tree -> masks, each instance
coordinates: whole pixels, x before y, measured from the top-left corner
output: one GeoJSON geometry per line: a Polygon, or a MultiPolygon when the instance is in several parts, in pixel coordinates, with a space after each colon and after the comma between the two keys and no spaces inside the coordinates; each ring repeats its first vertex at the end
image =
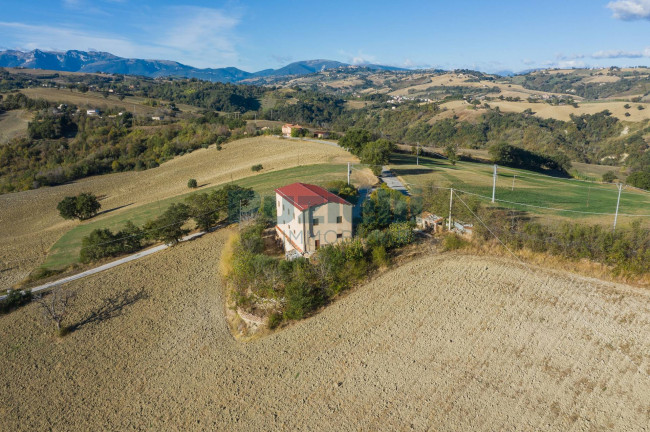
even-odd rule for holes
{"type": "Polygon", "coordinates": [[[74,293],[63,289],[59,286],[57,286],[46,296],[43,295],[35,297],[35,301],[40,305],[45,319],[54,323],[57,333],[61,336],[65,335],[65,330],[60,326],[63,320],[69,311],[69,306],[74,298],[74,293]]]}
{"type": "Polygon", "coordinates": [[[339,141],[339,145],[343,148],[347,150],[351,153],[355,155],[359,155],[366,144],[373,140],[373,134],[367,130],[363,129],[349,129],[346,133],[339,141]]]}
{"type": "Polygon", "coordinates": [[[147,222],[144,228],[150,238],[161,241],[168,244],[176,244],[190,231],[182,226],[187,222],[190,217],[190,209],[186,204],[180,203],[174,203],[169,206],[166,211],[155,220],[147,222]]]}
{"type": "Polygon", "coordinates": [[[627,183],[635,187],[647,190],[650,190],[650,171],[638,171],[630,174],[626,179],[627,183]]]}
{"type": "Polygon", "coordinates": [[[196,179],[191,178],[193,179],[189,179],[187,184],[188,188],[192,188],[193,189],[198,187],[198,184],[196,180],[196,179]]]}
{"type": "Polygon", "coordinates": [[[364,145],[359,156],[362,163],[370,165],[372,170],[375,175],[380,175],[382,168],[382,166],[388,163],[391,152],[394,150],[395,146],[389,141],[385,139],[380,139],[364,145]]]}
{"type": "Polygon", "coordinates": [[[79,216],[80,220],[85,220],[90,218],[96,215],[101,206],[97,198],[94,194],[90,193],[82,193],[77,196],[77,209],[79,216]]]}
{"type": "Polygon", "coordinates": [[[248,205],[254,196],[254,191],[250,188],[244,188],[234,184],[229,184],[214,192],[214,199],[216,206],[227,210],[228,220],[230,222],[234,222],[239,220],[240,213],[241,209],[248,205]]]}
{"type": "Polygon", "coordinates": [[[75,197],[66,197],[57,205],[57,209],[62,217],[65,219],[75,219],[86,220],[96,215],[101,206],[96,196],[91,193],[82,193],[75,197]]]}
{"type": "Polygon", "coordinates": [[[452,143],[450,143],[446,145],[445,150],[445,155],[452,165],[456,164],[458,158],[456,149],[456,145],[452,143]]]}
{"type": "Polygon", "coordinates": [[[214,194],[210,195],[206,193],[195,193],[186,198],[185,202],[188,205],[190,217],[195,221],[197,229],[204,231],[207,231],[215,225],[219,217],[220,212],[219,205],[214,194]]]}

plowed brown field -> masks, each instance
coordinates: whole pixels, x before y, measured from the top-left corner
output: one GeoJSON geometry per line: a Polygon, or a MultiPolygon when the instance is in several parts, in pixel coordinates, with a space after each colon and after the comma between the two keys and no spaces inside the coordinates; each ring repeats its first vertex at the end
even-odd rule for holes
{"type": "Polygon", "coordinates": [[[216,266],[227,235],[227,229],[70,285],[78,295],[68,323],[78,323],[77,330],[58,341],[39,323],[40,313],[35,303],[1,318],[0,430],[335,430],[538,431],[600,430],[643,431],[650,425],[650,296],[647,291],[544,270],[535,270],[535,274],[508,260],[448,254],[423,257],[390,271],[340,299],[315,316],[262,339],[244,344],[231,338],[224,319],[223,289],[216,266]],[[117,310],[102,309],[107,298],[121,299],[125,305],[117,310]],[[100,310],[99,318],[87,319],[100,310]]]}

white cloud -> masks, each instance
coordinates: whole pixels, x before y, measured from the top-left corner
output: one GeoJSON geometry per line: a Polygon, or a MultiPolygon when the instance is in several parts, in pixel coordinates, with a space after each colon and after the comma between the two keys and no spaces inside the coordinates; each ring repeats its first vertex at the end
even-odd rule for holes
{"type": "MultiPolygon", "coordinates": [[[[236,45],[237,39],[235,29],[241,20],[236,16],[217,9],[192,7],[173,7],[161,11],[157,26],[150,26],[145,22],[131,32],[132,36],[127,38],[117,34],[96,32],[79,27],[62,25],[52,26],[0,21],[0,40],[13,42],[13,48],[26,50],[37,49],[63,51],[73,49],[106,51],[122,57],[175,60],[196,67],[216,67],[238,65],[239,61],[236,45]]],[[[74,2],[82,0],[64,0],[74,2]]]]}
{"type": "MultiPolygon", "coordinates": [[[[592,54],[591,57],[597,59],[605,59],[628,58],[640,58],[645,56],[644,52],[640,51],[611,50],[606,50],[602,51],[598,51],[592,54]]],[[[646,49],[645,52],[647,53],[650,49],[646,49]]]]}
{"type": "Polygon", "coordinates": [[[613,13],[613,17],[617,19],[626,20],[650,19],[650,0],[616,0],[618,1],[613,1],[607,4],[607,8],[611,9],[613,13]]]}
{"type": "Polygon", "coordinates": [[[371,63],[375,63],[378,61],[374,55],[364,54],[360,49],[356,54],[347,52],[342,50],[339,52],[347,58],[346,62],[355,65],[359,65],[371,63]]]}
{"type": "Polygon", "coordinates": [[[573,68],[582,68],[587,67],[587,64],[581,60],[574,59],[570,60],[548,61],[544,62],[543,65],[550,68],[570,69],[573,68]]]}
{"type": "Polygon", "coordinates": [[[13,48],[28,50],[36,49],[60,51],[71,49],[78,49],[83,50],[93,48],[100,51],[105,51],[126,57],[135,56],[138,51],[137,46],[128,40],[111,35],[89,33],[78,29],[62,27],[39,26],[13,22],[0,22],[0,39],[14,39],[17,45],[13,48]]]}
{"type": "Polygon", "coordinates": [[[172,8],[173,13],[176,17],[165,30],[161,29],[161,37],[156,40],[156,44],[168,50],[174,59],[181,58],[192,66],[203,67],[212,67],[216,64],[231,64],[237,60],[237,54],[234,43],[236,39],[234,32],[235,27],[240,23],[239,19],[220,10],[207,8],[190,7],[172,8]]]}
{"type": "Polygon", "coordinates": [[[582,59],[586,56],[585,55],[581,54],[572,54],[568,55],[562,54],[556,54],[556,59],[559,60],[573,60],[582,59]]]}

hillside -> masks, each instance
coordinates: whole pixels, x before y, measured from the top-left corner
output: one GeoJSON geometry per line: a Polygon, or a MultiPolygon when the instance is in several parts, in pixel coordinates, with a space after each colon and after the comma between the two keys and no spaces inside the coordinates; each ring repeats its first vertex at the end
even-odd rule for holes
{"type": "MultiPolygon", "coordinates": [[[[0,242],[4,245],[0,250],[0,286],[10,286],[20,281],[44,262],[51,247],[64,234],[79,225],[75,222],[63,220],[56,210],[57,203],[66,196],[71,196],[88,190],[100,197],[103,212],[90,222],[102,224],[108,217],[109,226],[120,225],[126,220],[123,216],[126,212],[137,211],[147,204],[154,215],[166,207],[165,200],[188,193],[187,182],[189,178],[196,178],[202,188],[209,187],[243,179],[254,175],[250,167],[255,164],[263,164],[265,174],[300,165],[301,161],[296,157],[299,150],[303,164],[307,161],[313,164],[342,163],[356,160],[346,152],[332,145],[307,142],[303,143],[266,137],[241,140],[226,144],[220,152],[214,146],[177,157],[154,169],[117,173],[101,176],[95,176],[60,186],[0,195],[0,242]]],[[[68,256],[63,256],[70,262],[75,262],[78,257],[76,249],[68,256]]]]}
{"type": "MultiPolygon", "coordinates": [[[[298,75],[315,73],[326,69],[344,67],[349,65],[337,61],[327,60],[311,60],[295,62],[278,69],[267,69],[256,72],[247,72],[234,67],[214,68],[197,68],[168,60],[149,60],[118,57],[110,53],[93,51],[89,52],[74,50],[63,52],[51,52],[39,50],[34,50],[27,52],[12,50],[0,51],[0,67],[38,69],[58,71],[89,73],[101,73],[135,75],[155,78],[160,77],[173,77],[196,78],[216,82],[235,82],[257,77],[298,75]]],[[[397,69],[389,66],[369,65],[376,69],[397,69]]]]}
{"type": "Polygon", "coordinates": [[[602,429],[621,431],[643,430],[648,421],[649,378],[645,368],[650,350],[647,291],[533,267],[533,273],[506,259],[435,253],[387,272],[350,293],[315,316],[260,340],[242,344],[232,337],[225,322],[225,288],[216,268],[229,232],[221,231],[70,285],[77,296],[68,319],[77,328],[62,340],[55,340],[41,327],[38,304],[32,304],[0,318],[2,328],[0,369],[8,371],[0,380],[5,397],[0,424],[2,430],[122,430],[126,429],[225,430],[297,430],[313,424],[317,430],[373,430],[456,431],[533,430],[556,431],[602,429]]]}

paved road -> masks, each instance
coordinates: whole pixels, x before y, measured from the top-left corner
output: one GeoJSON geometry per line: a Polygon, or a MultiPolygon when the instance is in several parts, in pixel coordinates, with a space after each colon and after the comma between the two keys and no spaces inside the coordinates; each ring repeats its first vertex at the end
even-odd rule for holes
{"type": "MultiPolygon", "coordinates": [[[[118,266],[156,253],[169,247],[167,244],[162,244],[119,259],[95,268],[50,282],[31,288],[31,292],[35,293],[47,290],[63,284],[83,278],[118,266]]],[[[198,232],[185,237],[180,241],[188,241],[201,236],[206,232],[198,232]]],[[[4,295],[0,296],[0,300],[2,300],[8,296],[4,295]]]]}
{"type": "Polygon", "coordinates": [[[385,183],[389,188],[396,190],[406,195],[409,195],[409,191],[395,175],[392,171],[390,171],[387,167],[383,167],[382,172],[380,176],[381,181],[385,183]]]}

